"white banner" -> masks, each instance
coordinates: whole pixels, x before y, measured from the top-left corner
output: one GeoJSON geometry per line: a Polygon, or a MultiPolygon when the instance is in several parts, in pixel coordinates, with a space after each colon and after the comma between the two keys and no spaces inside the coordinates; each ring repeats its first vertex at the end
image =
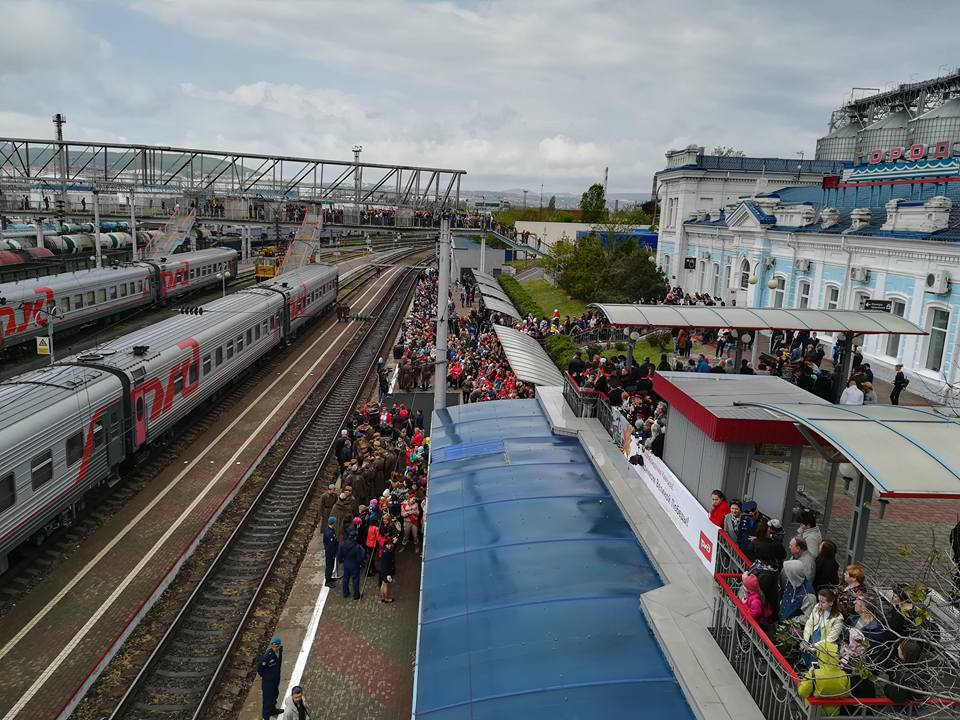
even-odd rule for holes
{"type": "Polygon", "coordinates": [[[637,441],[632,439],[630,456],[639,452],[644,460],[644,465],[631,465],[655,497],[663,510],[670,518],[690,547],[712,575],[715,570],[715,554],[719,528],[710,521],[708,513],[675,475],[660,459],[644,448],[638,448],[637,441]]]}

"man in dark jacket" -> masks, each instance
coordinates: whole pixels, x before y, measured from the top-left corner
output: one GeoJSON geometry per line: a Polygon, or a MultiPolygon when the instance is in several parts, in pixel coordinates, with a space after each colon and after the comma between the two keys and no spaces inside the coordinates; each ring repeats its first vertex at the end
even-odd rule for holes
{"type": "Polygon", "coordinates": [[[276,636],[271,639],[269,647],[258,659],[257,672],[261,678],[262,696],[262,720],[270,720],[271,716],[278,715],[282,712],[276,705],[279,694],[283,651],[281,638],[276,636]]]}
{"type": "Polygon", "coordinates": [[[352,580],[354,600],[360,600],[360,577],[365,557],[365,548],[357,542],[356,530],[351,529],[346,532],[346,539],[339,545],[337,556],[340,563],[343,568],[343,581],[342,591],[344,599],[348,597],[350,585],[352,580]]]}
{"type": "Polygon", "coordinates": [[[908,382],[902,370],[903,366],[899,363],[894,366],[896,372],[892,391],[890,395],[891,404],[898,405],[901,392],[907,387],[908,382]]]}
{"type": "Polygon", "coordinates": [[[337,579],[333,574],[339,546],[336,529],[337,521],[337,517],[329,516],[327,526],[323,532],[323,540],[325,555],[325,580],[327,587],[333,587],[337,579]]]}

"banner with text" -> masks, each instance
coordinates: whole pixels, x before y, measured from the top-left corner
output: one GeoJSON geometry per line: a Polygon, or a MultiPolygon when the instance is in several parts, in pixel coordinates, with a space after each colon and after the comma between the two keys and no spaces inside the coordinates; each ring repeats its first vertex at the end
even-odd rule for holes
{"type": "Polygon", "coordinates": [[[644,465],[631,465],[656,498],[659,504],[712,575],[715,570],[715,556],[719,528],[710,521],[708,513],[667,466],[658,458],[650,452],[639,446],[634,438],[631,447],[631,456],[638,453],[642,456],[644,465]]]}

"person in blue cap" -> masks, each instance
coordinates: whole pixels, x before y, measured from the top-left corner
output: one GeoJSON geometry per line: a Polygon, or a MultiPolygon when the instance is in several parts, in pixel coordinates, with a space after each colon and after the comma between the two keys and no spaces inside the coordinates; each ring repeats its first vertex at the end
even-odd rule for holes
{"type": "Polygon", "coordinates": [[[323,532],[323,542],[325,554],[325,583],[327,587],[333,587],[338,579],[333,575],[339,544],[337,537],[336,529],[337,517],[329,516],[327,526],[323,532]]]}
{"type": "Polygon", "coordinates": [[[281,637],[275,636],[271,640],[268,649],[259,657],[257,668],[257,673],[261,677],[262,699],[262,720],[269,720],[272,716],[281,714],[282,710],[276,706],[279,695],[283,650],[281,637]]]}
{"type": "Polygon", "coordinates": [[[365,557],[365,548],[357,542],[357,531],[352,524],[345,533],[345,539],[339,546],[337,557],[343,569],[343,581],[342,590],[344,599],[349,596],[350,584],[352,579],[354,601],[360,599],[360,576],[365,557]]]}

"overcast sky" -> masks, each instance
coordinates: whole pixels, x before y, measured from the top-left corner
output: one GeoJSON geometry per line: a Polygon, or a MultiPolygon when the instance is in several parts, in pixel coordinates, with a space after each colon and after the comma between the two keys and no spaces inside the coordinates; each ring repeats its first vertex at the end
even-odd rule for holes
{"type": "Polygon", "coordinates": [[[0,0],[0,136],[50,137],[52,113],[65,112],[68,138],[161,144],[345,159],[354,143],[362,143],[364,160],[453,167],[468,170],[465,189],[545,188],[545,192],[581,191],[610,167],[610,192],[648,191],[666,150],[691,144],[736,146],[751,155],[794,157],[801,149],[810,157],[830,115],[855,86],[880,86],[935,76],[958,59],[941,31],[960,22],[960,2],[902,3],[879,0],[790,3],[719,1],[464,0],[443,2],[400,0],[0,0]]]}

